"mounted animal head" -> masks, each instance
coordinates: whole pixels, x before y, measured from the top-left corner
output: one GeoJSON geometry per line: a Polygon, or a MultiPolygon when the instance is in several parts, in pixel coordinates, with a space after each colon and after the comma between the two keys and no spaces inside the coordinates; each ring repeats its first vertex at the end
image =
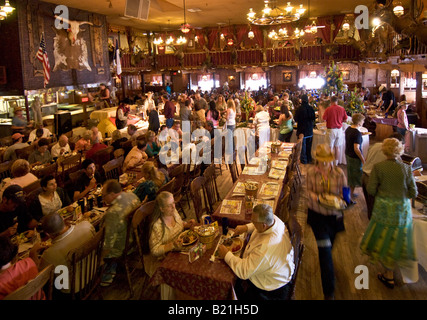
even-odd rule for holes
{"type": "Polygon", "coordinates": [[[102,25],[98,26],[99,25],[95,25],[91,22],[87,21],[79,21],[69,20],[65,18],[55,15],[55,19],[58,19],[68,24],[69,28],[67,29],[68,37],[71,43],[71,45],[74,45],[77,39],[78,33],[85,30],[81,29],[80,30],[80,26],[86,24],[96,27],[102,27],[102,25]]]}
{"type": "Polygon", "coordinates": [[[376,9],[374,15],[380,18],[382,22],[383,22],[391,26],[396,33],[409,37],[414,36],[423,44],[427,45],[427,26],[423,25],[420,17],[423,12],[424,5],[422,0],[410,0],[410,8],[406,11],[404,15],[399,17],[394,14],[393,9],[393,0],[386,0],[386,4],[377,4],[376,9]]]}

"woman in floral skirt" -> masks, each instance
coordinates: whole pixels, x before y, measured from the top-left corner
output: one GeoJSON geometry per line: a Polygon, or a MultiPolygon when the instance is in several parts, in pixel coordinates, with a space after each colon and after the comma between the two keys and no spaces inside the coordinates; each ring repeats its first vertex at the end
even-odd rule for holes
{"type": "Polygon", "coordinates": [[[367,254],[371,258],[372,262],[380,262],[384,268],[384,272],[378,274],[378,278],[383,284],[389,288],[394,288],[394,281],[393,270],[397,267],[405,267],[417,260],[414,246],[412,216],[411,205],[410,199],[416,197],[417,193],[416,185],[411,170],[409,166],[400,161],[400,155],[405,151],[401,143],[396,138],[384,139],[382,150],[388,159],[375,165],[370,176],[367,188],[368,193],[375,196],[375,200],[372,217],[363,238],[360,246],[363,253],[367,254]]]}

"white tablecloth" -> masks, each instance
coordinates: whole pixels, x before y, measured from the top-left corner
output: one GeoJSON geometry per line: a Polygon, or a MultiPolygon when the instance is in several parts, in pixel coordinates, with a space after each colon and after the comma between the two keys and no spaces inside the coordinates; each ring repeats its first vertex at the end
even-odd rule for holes
{"type": "Polygon", "coordinates": [[[112,108],[107,108],[93,111],[90,116],[91,119],[97,119],[100,121],[104,119],[107,119],[112,117],[116,117],[116,111],[117,107],[110,107],[112,108]]]}
{"type": "Polygon", "coordinates": [[[422,218],[427,218],[427,216],[420,213],[418,209],[422,208],[422,204],[416,200],[415,204],[415,208],[412,209],[413,217],[413,221],[414,237],[415,247],[418,259],[418,263],[414,262],[408,267],[401,267],[400,269],[404,283],[414,283],[419,280],[418,267],[419,263],[427,272],[427,220],[422,220],[422,218]]]}
{"type": "MultiPolygon", "coordinates": [[[[321,144],[326,143],[326,131],[323,131],[315,129],[313,131],[312,154],[313,159],[314,159],[315,151],[318,144],[321,144]]],[[[367,157],[369,146],[369,135],[362,135],[362,152],[365,158],[367,157]]],[[[345,147],[346,147],[345,140],[343,138],[343,142],[340,155],[339,164],[346,164],[345,147]]],[[[342,129],[344,134],[345,130],[350,126],[347,123],[344,123],[342,129]]],[[[359,130],[362,132],[367,132],[369,131],[365,128],[363,127],[359,130]]]]}

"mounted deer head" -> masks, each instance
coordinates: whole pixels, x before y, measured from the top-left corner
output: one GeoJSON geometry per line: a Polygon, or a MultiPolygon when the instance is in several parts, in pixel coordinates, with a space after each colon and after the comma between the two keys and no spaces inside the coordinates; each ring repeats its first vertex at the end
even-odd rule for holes
{"type": "Polygon", "coordinates": [[[67,29],[68,37],[71,43],[71,45],[74,45],[77,39],[77,36],[79,32],[85,30],[81,30],[79,26],[86,24],[96,27],[102,27],[102,25],[95,25],[91,22],[87,21],[79,21],[69,20],[65,18],[55,15],[55,19],[57,19],[61,20],[69,25],[69,28],[67,29]]]}
{"type": "Polygon", "coordinates": [[[382,22],[386,23],[392,27],[396,33],[409,37],[415,36],[419,41],[425,45],[427,45],[427,26],[423,25],[420,17],[423,12],[424,5],[422,0],[411,0],[409,12],[406,12],[403,16],[399,17],[394,14],[393,9],[393,0],[387,0],[385,5],[379,4],[376,5],[375,15],[379,17],[382,22]]]}

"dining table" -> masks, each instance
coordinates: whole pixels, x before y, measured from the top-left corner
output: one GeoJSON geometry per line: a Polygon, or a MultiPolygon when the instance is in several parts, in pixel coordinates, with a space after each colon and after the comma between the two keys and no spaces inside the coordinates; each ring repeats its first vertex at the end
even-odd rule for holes
{"type": "MultiPolygon", "coordinates": [[[[209,247],[197,260],[190,262],[188,252],[169,252],[151,277],[150,284],[154,286],[162,284],[167,284],[176,290],[178,294],[183,295],[188,298],[207,300],[236,300],[237,298],[234,287],[237,277],[225,261],[217,257],[212,259],[218,244],[221,239],[222,230],[220,226],[218,234],[209,247]]],[[[239,253],[240,256],[244,253],[245,246],[239,253]]],[[[227,236],[233,233],[232,229],[229,229],[227,236]]],[[[243,235],[240,236],[244,239],[248,238],[243,235]]]]}
{"type": "Polygon", "coordinates": [[[404,283],[414,283],[418,282],[419,278],[419,265],[423,267],[426,272],[427,270],[427,206],[419,201],[415,201],[415,204],[412,209],[413,227],[413,233],[415,249],[418,261],[409,262],[406,266],[399,266],[401,271],[402,277],[404,283]]]}
{"type": "Polygon", "coordinates": [[[266,142],[266,146],[257,150],[255,157],[249,158],[249,162],[239,176],[237,180],[222,201],[222,202],[211,216],[214,221],[222,221],[223,218],[228,218],[229,226],[234,228],[238,225],[251,223],[251,208],[246,209],[245,187],[247,183],[253,183],[257,185],[258,189],[252,204],[254,206],[262,203],[270,205],[275,212],[282,188],[289,156],[292,152],[293,143],[282,143],[278,153],[272,153],[270,147],[273,142],[266,142]],[[270,168],[262,166],[262,156],[266,156],[271,159],[270,168]]]}

